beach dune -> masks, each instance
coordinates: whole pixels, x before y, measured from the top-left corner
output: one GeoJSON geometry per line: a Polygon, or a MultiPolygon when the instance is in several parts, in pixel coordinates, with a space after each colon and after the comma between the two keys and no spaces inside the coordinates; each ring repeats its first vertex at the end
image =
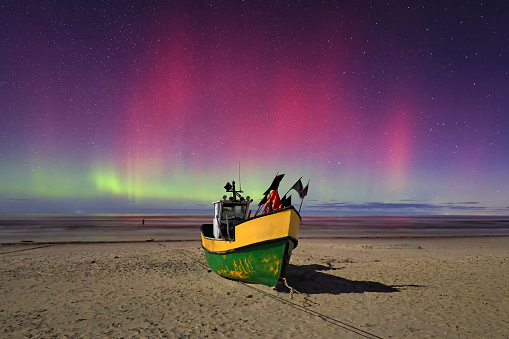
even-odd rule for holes
{"type": "Polygon", "coordinates": [[[264,286],[246,284],[222,278],[207,269],[200,243],[196,241],[166,242],[62,244],[1,244],[0,249],[0,337],[10,338],[31,337],[109,337],[113,338],[146,337],[184,338],[189,337],[280,337],[403,338],[445,337],[450,338],[509,338],[509,237],[486,237],[342,239],[303,239],[294,251],[287,274],[287,283],[297,291],[291,294],[287,286],[278,291],[264,286]]]}

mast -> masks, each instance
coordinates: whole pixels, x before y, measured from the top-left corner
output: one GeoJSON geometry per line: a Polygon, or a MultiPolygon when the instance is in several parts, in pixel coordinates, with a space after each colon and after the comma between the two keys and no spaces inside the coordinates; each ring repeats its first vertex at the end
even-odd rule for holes
{"type": "Polygon", "coordinates": [[[232,189],[234,201],[237,201],[237,192],[235,188],[235,181],[232,181],[232,185],[233,187],[232,189]]]}
{"type": "Polygon", "coordinates": [[[239,186],[240,192],[242,191],[241,188],[241,183],[240,168],[240,161],[238,161],[239,178],[239,186]]]}
{"type": "Polygon", "coordinates": [[[224,186],[226,192],[230,192],[233,193],[233,201],[237,201],[237,197],[241,197],[239,193],[243,193],[242,189],[237,191],[235,187],[235,181],[232,181],[231,185],[229,182],[224,186]]]}

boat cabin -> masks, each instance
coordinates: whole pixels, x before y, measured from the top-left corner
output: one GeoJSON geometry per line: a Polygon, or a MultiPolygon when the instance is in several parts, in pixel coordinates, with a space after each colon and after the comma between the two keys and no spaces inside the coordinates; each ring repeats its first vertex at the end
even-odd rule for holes
{"type": "Polygon", "coordinates": [[[228,193],[233,193],[229,198],[225,194],[222,199],[213,203],[214,207],[214,211],[213,224],[202,224],[202,232],[205,237],[220,240],[226,240],[233,241],[235,237],[235,226],[245,221],[250,217],[249,206],[252,200],[249,196],[245,198],[240,195],[244,191],[235,189],[235,181],[232,181],[232,185],[228,182],[224,187],[228,193]]]}
{"type": "Polygon", "coordinates": [[[250,202],[249,200],[235,201],[223,199],[219,201],[214,202],[214,209],[213,230],[214,238],[219,239],[227,239],[234,240],[234,229],[236,225],[244,221],[248,218],[248,213],[250,202]]]}

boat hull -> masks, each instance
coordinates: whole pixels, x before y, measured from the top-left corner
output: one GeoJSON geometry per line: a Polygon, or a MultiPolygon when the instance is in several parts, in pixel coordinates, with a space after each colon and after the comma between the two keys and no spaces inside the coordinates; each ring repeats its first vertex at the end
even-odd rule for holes
{"type": "Polygon", "coordinates": [[[295,246],[296,241],[290,238],[282,238],[238,249],[225,253],[214,253],[205,251],[205,257],[208,264],[211,269],[220,275],[227,278],[265,285],[272,287],[276,285],[288,265],[292,251],[295,246]]]}
{"type": "Polygon", "coordinates": [[[280,210],[248,220],[235,226],[235,239],[231,241],[213,238],[204,236],[202,228],[202,246],[204,250],[206,260],[211,270],[224,277],[236,280],[266,285],[271,287],[275,286],[284,274],[288,265],[293,249],[298,245],[297,236],[300,225],[300,216],[294,207],[280,210]]]}

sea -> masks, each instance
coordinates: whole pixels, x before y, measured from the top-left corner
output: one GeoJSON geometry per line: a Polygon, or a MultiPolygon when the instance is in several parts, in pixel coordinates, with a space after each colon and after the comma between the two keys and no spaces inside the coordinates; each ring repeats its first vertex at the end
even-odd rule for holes
{"type": "MultiPolygon", "coordinates": [[[[175,241],[200,240],[200,226],[205,223],[211,223],[212,219],[210,214],[169,214],[165,215],[115,214],[0,214],[0,243],[40,243],[63,242],[120,242],[143,241],[175,241]]],[[[423,216],[370,216],[334,215],[307,215],[302,217],[302,222],[298,238],[336,238],[393,237],[482,236],[495,235],[509,235],[509,216],[445,216],[441,215],[423,216]]]]}

